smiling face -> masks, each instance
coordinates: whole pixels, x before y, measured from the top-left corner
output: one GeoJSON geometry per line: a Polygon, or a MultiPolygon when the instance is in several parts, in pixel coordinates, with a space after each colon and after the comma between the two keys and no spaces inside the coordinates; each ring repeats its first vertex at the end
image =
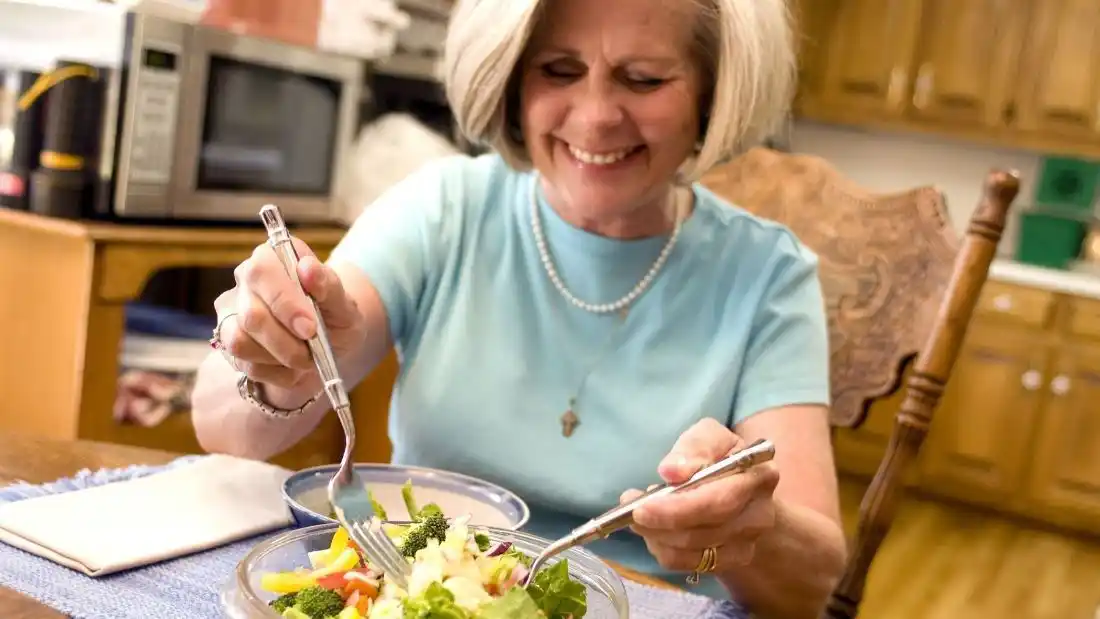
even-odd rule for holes
{"type": "Polygon", "coordinates": [[[694,3],[663,0],[551,0],[530,44],[524,61],[520,95],[520,115],[523,137],[533,164],[543,177],[547,198],[564,219],[578,226],[612,236],[638,236],[667,230],[667,215],[663,211],[674,176],[699,139],[699,108],[703,75],[693,53],[694,3]]]}

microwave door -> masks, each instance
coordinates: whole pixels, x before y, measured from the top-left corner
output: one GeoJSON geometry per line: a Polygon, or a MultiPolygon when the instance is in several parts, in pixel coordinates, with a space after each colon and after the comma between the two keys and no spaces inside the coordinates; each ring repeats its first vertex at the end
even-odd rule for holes
{"type": "Polygon", "coordinates": [[[327,221],[335,218],[335,189],[356,128],[363,67],[361,61],[315,50],[204,29],[196,31],[195,61],[187,72],[188,92],[201,93],[201,98],[186,106],[187,133],[180,142],[178,174],[173,208],[178,218],[253,220],[263,203],[276,203],[291,221],[327,221]]]}
{"type": "Polygon", "coordinates": [[[121,217],[164,217],[170,210],[175,162],[173,155],[178,134],[187,128],[178,124],[179,112],[184,101],[182,83],[189,30],[187,25],[131,12],[127,17],[128,42],[122,71],[114,72],[108,92],[108,99],[112,101],[105,124],[105,136],[113,135],[112,126],[118,135],[113,153],[108,149],[105,154],[114,162],[113,179],[113,211],[121,217]]]}

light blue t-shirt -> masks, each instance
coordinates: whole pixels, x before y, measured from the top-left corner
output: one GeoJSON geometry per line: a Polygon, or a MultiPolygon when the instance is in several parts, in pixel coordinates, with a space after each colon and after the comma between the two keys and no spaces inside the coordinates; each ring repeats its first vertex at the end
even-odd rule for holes
{"type": "MultiPolygon", "coordinates": [[[[360,266],[382,297],[401,364],[390,409],[389,428],[396,463],[441,468],[483,478],[517,492],[532,508],[528,531],[552,538],[617,504],[622,491],[660,482],[656,467],[683,431],[708,415],[730,426],[764,409],[798,403],[829,404],[828,339],[816,257],[784,227],[736,208],[697,184],[695,207],[663,269],[625,316],[594,314],[571,305],[552,284],[540,260],[532,230],[530,207],[535,190],[548,247],[565,285],[580,299],[601,304],[621,298],[645,275],[667,241],[667,236],[628,241],[602,237],[567,224],[545,203],[533,174],[515,172],[497,154],[477,157],[456,156],[431,163],[389,190],[362,214],[332,255],[360,266]],[[563,437],[560,418],[575,395],[579,424],[570,438],[563,437]]],[[[668,574],[653,560],[640,537],[626,530],[588,547],[599,555],[682,585],[685,574],[668,574]]],[[[715,579],[705,579],[695,590],[721,599],[729,596],[715,579]]]]}

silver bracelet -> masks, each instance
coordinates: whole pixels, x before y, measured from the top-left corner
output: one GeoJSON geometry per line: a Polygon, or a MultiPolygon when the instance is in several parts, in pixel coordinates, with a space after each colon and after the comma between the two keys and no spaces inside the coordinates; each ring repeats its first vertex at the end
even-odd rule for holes
{"type": "Polygon", "coordinates": [[[293,409],[283,409],[275,407],[263,401],[259,392],[259,385],[245,374],[241,372],[237,382],[237,386],[240,397],[269,416],[279,418],[287,418],[296,416],[301,414],[321,396],[322,391],[313,396],[300,406],[293,409]]]}

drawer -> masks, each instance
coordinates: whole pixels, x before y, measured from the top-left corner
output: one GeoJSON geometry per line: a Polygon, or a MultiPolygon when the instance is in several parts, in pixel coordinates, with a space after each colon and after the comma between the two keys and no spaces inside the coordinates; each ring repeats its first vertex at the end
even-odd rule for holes
{"type": "Polygon", "coordinates": [[[995,316],[1018,323],[1038,327],[1044,327],[1052,313],[1056,299],[1055,293],[1051,291],[1015,285],[989,280],[983,287],[976,309],[976,313],[988,316],[995,316]]]}
{"type": "Polygon", "coordinates": [[[1087,337],[1100,338],[1100,301],[1096,300],[1080,298],[1073,298],[1066,301],[1069,308],[1066,313],[1067,317],[1065,325],[1066,330],[1070,333],[1087,337]]]}

